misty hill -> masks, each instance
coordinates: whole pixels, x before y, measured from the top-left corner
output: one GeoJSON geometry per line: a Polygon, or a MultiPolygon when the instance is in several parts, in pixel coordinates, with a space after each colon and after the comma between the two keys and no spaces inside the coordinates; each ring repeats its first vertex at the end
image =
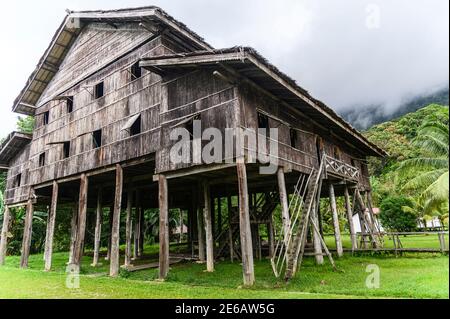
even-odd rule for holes
{"type": "Polygon", "coordinates": [[[341,116],[359,130],[364,130],[374,125],[398,118],[408,113],[414,112],[430,104],[449,105],[449,89],[447,88],[426,96],[419,96],[408,102],[400,106],[394,113],[387,115],[384,114],[379,106],[367,106],[352,110],[341,112],[341,116]]]}

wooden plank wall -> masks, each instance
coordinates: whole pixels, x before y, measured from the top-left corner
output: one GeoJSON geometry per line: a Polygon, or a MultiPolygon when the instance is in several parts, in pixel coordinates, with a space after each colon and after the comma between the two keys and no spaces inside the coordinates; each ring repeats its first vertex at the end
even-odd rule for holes
{"type": "MultiPolygon", "coordinates": [[[[73,111],[68,114],[66,100],[53,100],[49,92],[57,92],[64,83],[73,83],[74,79],[70,75],[61,74],[55,79],[47,93],[50,99],[37,109],[36,126],[31,143],[26,151],[16,158],[18,168],[9,170],[8,177],[11,181],[7,191],[9,203],[16,203],[23,199],[26,188],[20,191],[12,189],[14,178],[21,166],[27,166],[26,170],[22,169],[23,179],[27,185],[34,185],[61,178],[154,153],[160,146],[160,110],[161,76],[144,70],[141,78],[133,80],[129,70],[133,64],[143,57],[171,54],[181,50],[169,39],[160,36],[152,39],[121,58],[58,95],[74,97],[73,111]],[[130,136],[128,131],[121,129],[134,114],[140,114],[142,118],[141,134],[130,136]],[[95,100],[92,94],[94,85],[104,80],[104,97],[95,100]],[[102,128],[102,147],[94,149],[93,144],[92,132],[102,128]],[[63,158],[63,143],[52,144],[70,140],[70,158],[63,158]],[[39,167],[39,155],[45,152],[45,166],[39,167]],[[44,112],[50,112],[49,123],[43,126],[44,112]]],[[[124,40],[123,33],[119,32],[107,40],[109,45],[102,44],[103,37],[95,36],[90,28],[86,28],[77,42],[78,48],[85,54],[85,62],[75,46],[69,59],[76,57],[81,60],[77,62],[77,66],[86,65],[85,74],[91,71],[92,65],[104,65],[98,60],[109,59],[110,46],[119,47],[124,40]],[[97,46],[87,45],[92,40],[100,41],[97,46]]],[[[73,72],[72,62],[65,61],[60,73],[73,72]]],[[[136,36],[132,43],[141,43],[143,38],[136,36]]]]}
{"type": "Polygon", "coordinates": [[[9,205],[13,203],[24,202],[28,199],[29,191],[30,191],[29,184],[29,164],[28,159],[30,151],[30,143],[10,162],[10,168],[8,171],[6,184],[5,199],[5,203],[9,205]],[[22,174],[21,179],[21,186],[17,188],[17,179],[19,174],[22,174]]]}

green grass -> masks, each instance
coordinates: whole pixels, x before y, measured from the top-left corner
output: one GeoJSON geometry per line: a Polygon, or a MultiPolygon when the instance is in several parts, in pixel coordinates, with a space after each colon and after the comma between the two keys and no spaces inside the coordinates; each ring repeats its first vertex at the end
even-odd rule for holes
{"type": "MultiPolygon", "coordinates": [[[[368,255],[352,256],[348,255],[336,260],[339,271],[335,272],[326,260],[324,266],[316,266],[313,258],[306,258],[297,277],[287,284],[273,276],[269,262],[265,260],[255,262],[256,285],[251,288],[242,288],[242,269],[240,264],[223,261],[216,264],[214,273],[204,272],[205,265],[187,262],[173,265],[168,278],[164,283],[156,280],[157,269],[152,269],[123,274],[123,278],[111,278],[107,276],[109,264],[102,260],[103,265],[95,268],[90,266],[92,258],[86,255],[83,259],[80,289],[67,289],[65,283],[66,279],[65,270],[68,257],[67,253],[55,253],[53,259],[53,271],[48,273],[43,272],[43,255],[30,255],[29,270],[18,269],[20,257],[16,256],[7,257],[5,266],[0,268],[0,298],[221,298],[406,298],[449,298],[449,258],[440,254],[406,254],[398,258],[391,255],[368,255]],[[370,264],[376,264],[380,270],[380,289],[368,289],[365,284],[367,276],[366,267],[370,264]]],[[[147,246],[145,253],[149,260],[157,260],[158,246],[147,246]]]]}

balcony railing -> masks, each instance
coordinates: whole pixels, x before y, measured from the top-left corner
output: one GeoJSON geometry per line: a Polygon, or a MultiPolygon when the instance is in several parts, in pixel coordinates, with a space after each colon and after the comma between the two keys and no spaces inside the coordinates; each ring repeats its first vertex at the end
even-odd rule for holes
{"type": "Polygon", "coordinates": [[[357,181],[360,177],[360,170],[355,167],[341,161],[332,157],[325,155],[324,156],[326,172],[331,174],[338,175],[345,178],[357,181]]]}

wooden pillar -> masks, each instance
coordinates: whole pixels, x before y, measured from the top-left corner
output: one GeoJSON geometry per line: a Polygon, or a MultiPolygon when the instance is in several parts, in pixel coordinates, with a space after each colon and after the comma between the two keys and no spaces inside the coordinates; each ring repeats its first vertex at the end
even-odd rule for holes
{"type": "Polygon", "coordinates": [[[132,251],[132,218],[133,196],[133,191],[131,188],[131,182],[130,184],[127,193],[127,199],[126,220],[126,236],[125,234],[126,240],[125,254],[124,265],[125,267],[129,267],[131,265],[132,251]]]}
{"type": "Polygon", "coordinates": [[[346,211],[348,222],[350,234],[352,251],[354,251],[358,248],[357,243],[357,241],[355,229],[353,222],[353,213],[348,187],[349,186],[345,185],[344,192],[345,203],[346,211]]]}
{"type": "Polygon", "coordinates": [[[44,268],[46,272],[51,270],[52,260],[53,243],[55,223],[56,214],[58,197],[58,187],[59,189],[58,183],[54,180],[53,185],[51,203],[49,212],[46,238],[44,254],[45,266],[44,268]]]}
{"type": "Polygon", "coordinates": [[[223,198],[219,197],[217,199],[217,235],[220,235],[222,232],[222,222],[223,224],[222,217],[222,209],[221,205],[222,203],[222,199],[223,198]]]}
{"type": "Polygon", "coordinates": [[[273,217],[271,216],[268,224],[267,225],[268,240],[269,248],[269,258],[273,258],[274,257],[275,245],[275,238],[274,240],[275,235],[274,234],[273,217]]]}
{"type": "Polygon", "coordinates": [[[102,188],[99,188],[98,191],[97,195],[96,216],[95,225],[94,246],[94,250],[93,261],[92,266],[95,267],[99,265],[99,253],[101,246],[101,236],[102,226],[103,212],[102,199],[103,195],[102,192],[102,188]]]}
{"type": "Polygon", "coordinates": [[[279,167],[277,171],[277,175],[279,191],[280,201],[281,205],[282,223],[284,235],[285,242],[287,242],[289,236],[290,230],[290,217],[289,212],[288,197],[286,189],[285,179],[284,172],[282,167],[279,167]]]}
{"type": "Polygon", "coordinates": [[[212,223],[212,202],[210,194],[210,188],[208,183],[204,181],[203,185],[204,203],[204,220],[206,243],[206,254],[207,272],[214,272],[214,245],[212,223]]]}
{"type": "Polygon", "coordinates": [[[133,235],[134,233],[133,250],[133,259],[137,259],[140,255],[140,238],[142,234],[141,233],[141,206],[140,191],[136,189],[136,205],[134,217],[134,228],[133,235]]]}
{"type": "Polygon", "coordinates": [[[337,209],[334,187],[332,183],[330,183],[329,186],[329,190],[330,204],[331,208],[333,225],[334,229],[334,233],[336,245],[336,249],[338,257],[342,257],[343,253],[343,249],[342,244],[340,231],[339,224],[338,212],[337,209]]]}
{"type": "Polygon", "coordinates": [[[141,257],[142,257],[144,253],[144,246],[145,220],[145,209],[141,203],[139,206],[139,237],[138,256],[141,257]]]}
{"type": "MultiPolygon", "coordinates": [[[[34,211],[34,207],[33,202],[31,196],[29,197],[26,208],[26,213],[24,225],[24,230],[22,244],[22,250],[20,262],[20,267],[23,268],[27,268],[28,266],[28,261],[30,250],[32,231],[32,223],[34,211]]],[[[33,192],[30,193],[33,194],[33,192]]]]}
{"type": "Polygon", "coordinates": [[[233,262],[234,260],[234,241],[233,237],[232,220],[232,200],[231,196],[228,196],[227,199],[227,203],[228,223],[229,228],[228,233],[229,240],[230,256],[230,261],[233,262]]]}
{"type": "Polygon", "coordinates": [[[369,212],[370,217],[374,233],[378,234],[379,236],[380,231],[378,225],[376,217],[373,210],[373,202],[371,190],[366,192],[367,200],[367,205],[369,212]]]}
{"type": "Polygon", "coordinates": [[[3,221],[2,228],[0,236],[1,236],[0,241],[0,265],[4,265],[7,249],[8,236],[10,216],[11,214],[9,207],[6,205],[4,206],[3,221]]]}
{"type": "MultiPolygon", "coordinates": [[[[322,265],[324,261],[323,256],[322,245],[320,236],[322,235],[316,231],[314,227],[311,227],[313,243],[315,259],[317,265],[322,265]]],[[[320,194],[319,192],[318,197],[318,198],[313,204],[311,212],[311,220],[316,224],[314,225],[318,225],[318,207],[320,204],[320,194]]]]}
{"type": "Polygon", "coordinates": [[[120,241],[120,215],[122,202],[123,180],[123,168],[118,163],[116,166],[115,199],[114,197],[114,207],[112,219],[111,240],[110,265],[110,276],[114,277],[118,276],[120,264],[119,266],[120,253],[119,249],[120,241]]]}
{"type": "Polygon", "coordinates": [[[88,179],[85,173],[81,175],[80,184],[79,200],[78,209],[78,220],[77,233],[74,247],[73,258],[73,263],[81,267],[81,263],[83,252],[84,241],[86,225],[87,207],[88,185],[88,179]]]}
{"type": "Polygon", "coordinates": [[[244,285],[251,286],[255,283],[253,253],[252,248],[252,244],[249,209],[249,201],[247,181],[246,167],[245,163],[238,159],[237,166],[238,183],[239,193],[239,210],[240,232],[241,247],[242,255],[243,277],[244,285]]]}
{"type": "Polygon", "coordinates": [[[159,279],[165,279],[168,273],[169,269],[169,229],[168,220],[169,216],[168,193],[168,186],[166,177],[163,175],[159,175],[159,212],[160,218],[159,229],[160,227],[159,236],[159,279]]]}
{"type": "Polygon", "coordinates": [[[113,223],[114,209],[114,205],[111,205],[109,209],[108,222],[109,220],[109,234],[108,239],[107,254],[105,258],[105,260],[110,260],[111,254],[111,249],[112,231],[113,223]]]}
{"type": "Polygon", "coordinates": [[[78,202],[79,201],[75,202],[72,208],[71,226],[71,230],[69,258],[68,264],[72,264],[73,262],[73,257],[75,245],[76,237],[77,237],[77,233],[78,207],[78,202]]]}
{"type": "MultiPolygon", "coordinates": [[[[199,260],[200,262],[204,262],[206,261],[205,250],[205,240],[204,227],[203,212],[201,206],[197,207],[197,221],[198,241],[198,254],[199,260]]],[[[198,193],[199,199],[201,198],[201,192],[198,193]]],[[[201,203],[201,199],[197,202],[201,203]]]]}

